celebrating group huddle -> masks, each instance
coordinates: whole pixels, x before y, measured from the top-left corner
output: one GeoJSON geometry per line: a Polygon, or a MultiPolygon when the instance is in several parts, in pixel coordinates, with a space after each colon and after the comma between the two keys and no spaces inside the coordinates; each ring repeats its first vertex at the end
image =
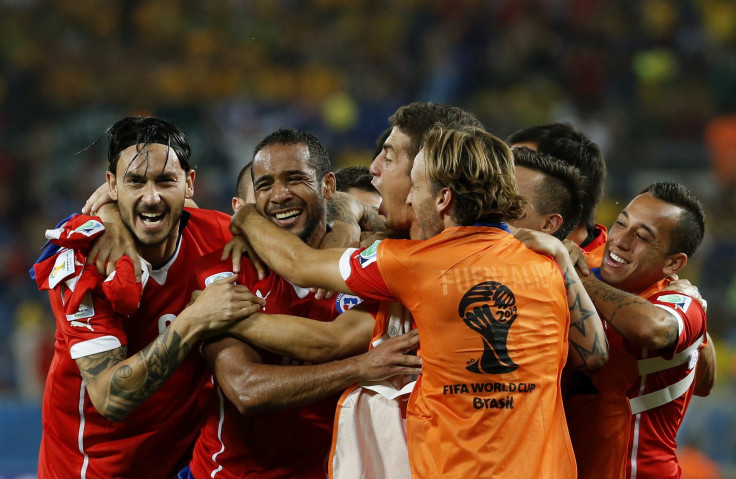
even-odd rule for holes
{"type": "Polygon", "coordinates": [[[542,125],[514,133],[506,142],[487,132],[473,115],[453,106],[412,102],[389,117],[391,128],[369,170],[382,201],[377,212],[337,189],[326,147],[312,134],[286,127],[264,137],[238,179],[233,216],[198,208],[192,202],[195,175],[186,138],[175,125],[157,118],[125,118],[110,126],[107,182],[78,215],[46,234],[52,243],[34,267],[36,282],[49,293],[57,324],[55,351],[44,394],[39,477],[203,478],[678,478],[681,474],[675,453],[677,430],[693,394],[707,395],[714,383],[714,352],[706,332],[706,313],[696,287],[676,277],[704,238],[704,212],[697,198],[683,185],[663,181],[648,186],[623,209],[610,229],[595,223],[595,208],[603,193],[605,166],[599,147],[567,124],[542,125]]]}

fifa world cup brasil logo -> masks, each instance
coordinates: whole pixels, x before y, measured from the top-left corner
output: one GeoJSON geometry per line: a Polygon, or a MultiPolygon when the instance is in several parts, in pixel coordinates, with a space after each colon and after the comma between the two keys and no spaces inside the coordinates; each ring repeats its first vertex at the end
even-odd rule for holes
{"type": "Polygon", "coordinates": [[[510,328],[517,317],[517,310],[515,298],[511,290],[503,284],[493,281],[486,281],[476,285],[466,292],[460,303],[458,312],[466,325],[480,335],[483,341],[484,349],[480,360],[473,360],[471,364],[466,367],[469,371],[480,374],[501,374],[513,371],[519,367],[509,356],[507,348],[507,340],[510,328]]]}

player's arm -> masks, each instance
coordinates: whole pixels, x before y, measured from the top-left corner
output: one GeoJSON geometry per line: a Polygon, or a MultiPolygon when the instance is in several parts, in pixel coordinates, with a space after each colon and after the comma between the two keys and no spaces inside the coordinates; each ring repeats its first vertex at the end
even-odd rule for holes
{"type": "Polygon", "coordinates": [[[226,337],[204,345],[203,353],[225,395],[242,413],[297,407],[315,402],[345,389],[356,382],[364,380],[378,380],[397,374],[419,374],[421,370],[421,359],[412,355],[404,354],[415,348],[418,343],[416,331],[391,339],[364,354],[346,359],[318,365],[286,366],[263,364],[260,355],[250,346],[235,338],[226,337]]]}
{"type": "Polygon", "coordinates": [[[710,336],[707,332],[707,342],[700,352],[696,368],[694,394],[700,396],[704,397],[709,395],[716,381],[716,352],[710,336]]]}
{"type": "Polygon", "coordinates": [[[367,351],[370,342],[375,321],[372,315],[359,305],[339,315],[335,320],[326,322],[288,315],[277,314],[255,313],[245,320],[235,323],[228,332],[261,348],[283,356],[287,356],[307,362],[322,363],[355,355],[367,351]]]}
{"type": "Polygon", "coordinates": [[[257,311],[263,305],[263,300],[252,295],[246,287],[234,284],[235,276],[210,285],[192,304],[181,312],[173,323],[168,327],[150,344],[129,358],[126,346],[75,359],[91,400],[98,412],[112,421],[120,421],[147,399],[172,375],[194,346],[200,341],[227,328],[231,323],[257,311]]]}
{"type": "Polygon", "coordinates": [[[382,234],[386,232],[385,218],[379,214],[377,208],[363,203],[344,192],[335,192],[333,197],[327,202],[327,220],[333,229],[324,238],[320,246],[322,248],[334,248],[356,246],[367,235],[382,234]]]}
{"type": "Polygon", "coordinates": [[[538,252],[551,255],[560,267],[564,277],[570,314],[570,322],[568,338],[569,346],[568,358],[577,369],[584,370],[591,370],[600,368],[607,362],[609,353],[609,346],[602,322],[576,271],[572,260],[566,248],[560,241],[548,234],[521,228],[515,232],[515,237],[526,244],[530,248],[538,252]]]}
{"type": "Polygon", "coordinates": [[[345,250],[336,248],[326,249],[317,249],[311,248],[290,232],[280,228],[260,215],[253,205],[245,205],[240,207],[233,217],[231,227],[233,234],[243,236],[261,259],[265,263],[280,276],[301,287],[316,287],[338,292],[353,294],[341,276],[339,268],[339,261],[345,250]]]}
{"type": "Polygon", "coordinates": [[[671,348],[675,347],[679,336],[678,323],[676,318],[669,312],[636,295],[619,290],[590,275],[582,278],[583,283],[598,312],[616,331],[633,344],[652,350],[671,348]]]}

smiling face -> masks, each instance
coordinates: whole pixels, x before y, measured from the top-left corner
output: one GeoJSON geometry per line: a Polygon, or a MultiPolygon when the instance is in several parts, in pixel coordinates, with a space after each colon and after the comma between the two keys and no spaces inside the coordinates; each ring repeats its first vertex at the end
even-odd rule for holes
{"type": "Polygon", "coordinates": [[[107,176],[111,199],[116,200],[123,221],[137,240],[143,257],[155,266],[164,263],[174,252],[178,236],[178,226],[182,213],[185,199],[193,197],[194,171],[185,172],[181,166],[175,152],[165,145],[152,143],[147,145],[132,145],[121,152],[117,165],[115,174],[108,172],[107,176]]]}
{"type": "Polygon", "coordinates": [[[326,231],[325,198],[329,199],[334,191],[334,174],[328,173],[322,181],[317,180],[315,169],[309,166],[309,147],[304,144],[294,144],[286,145],[275,143],[263,147],[256,155],[253,161],[254,189],[257,210],[277,225],[300,237],[305,242],[313,246],[318,245],[326,231]]]}
{"type": "Polygon", "coordinates": [[[409,155],[409,150],[411,143],[410,137],[395,126],[384,143],[382,151],[373,161],[370,167],[370,172],[374,177],[372,183],[381,196],[381,203],[379,207],[379,213],[385,216],[388,228],[397,231],[408,231],[413,221],[412,209],[407,206],[406,200],[411,186],[410,175],[410,167],[411,159],[409,155]]]}
{"type": "Polygon", "coordinates": [[[635,197],[620,214],[610,230],[600,271],[602,279],[608,284],[632,293],[640,293],[665,277],[678,271],[687,262],[687,257],[682,253],[669,253],[671,243],[670,238],[674,227],[683,211],[679,207],[654,198],[649,192],[635,197]]]}

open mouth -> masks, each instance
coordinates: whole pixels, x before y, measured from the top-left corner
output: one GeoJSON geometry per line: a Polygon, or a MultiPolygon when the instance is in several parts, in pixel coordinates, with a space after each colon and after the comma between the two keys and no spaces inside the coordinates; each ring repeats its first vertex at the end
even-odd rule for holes
{"type": "Polygon", "coordinates": [[[143,225],[150,227],[157,226],[163,222],[165,217],[165,213],[160,213],[142,212],[138,215],[143,225]]]}
{"type": "Polygon", "coordinates": [[[620,257],[614,253],[609,251],[609,258],[614,262],[622,265],[629,264],[629,262],[620,257]]]}
{"type": "Polygon", "coordinates": [[[299,218],[303,212],[303,208],[290,208],[285,210],[271,213],[271,216],[275,223],[280,226],[285,227],[293,225],[299,218]]]}

